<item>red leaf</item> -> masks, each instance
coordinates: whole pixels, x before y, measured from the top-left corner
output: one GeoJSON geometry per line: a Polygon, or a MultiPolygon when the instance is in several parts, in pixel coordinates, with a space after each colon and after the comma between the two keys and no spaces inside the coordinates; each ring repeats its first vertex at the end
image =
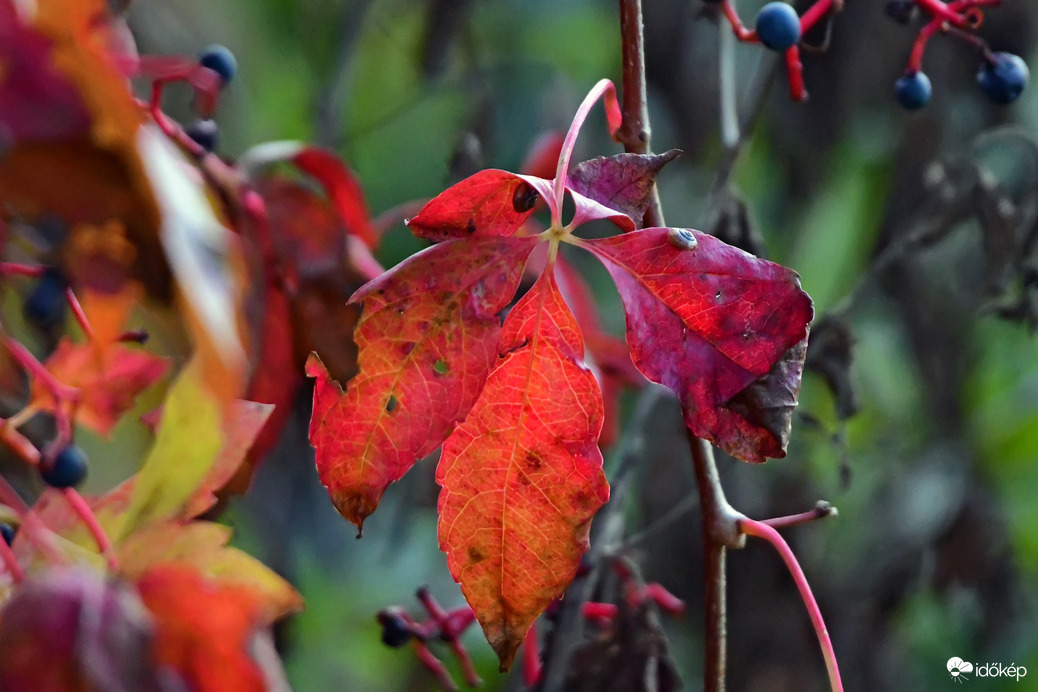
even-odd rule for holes
{"type": "Polygon", "coordinates": [[[360,290],[351,301],[362,301],[362,315],[355,336],[359,352],[359,374],[349,382],[345,393],[329,377],[320,359],[313,355],[307,364],[307,373],[316,379],[310,433],[319,474],[339,512],[359,527],[376,507],[387,485],[398,479],[419,459],[436,449],[469,411],[497,357],[496,349],[500,326],[498,315],[515,293],[525,260],[537,242],[535,238],[473,238],[446,242],[421,251],[360,290]]]}
{"type": "Polygon", "coordinates": [[[315,147],[308,147],[296,154],[292,160],[299,168],[319,181],[343,220],[349,232],[359,237],[371,248],[379,242],[370,220],[370,214],[361,184],[351,170],[334,153],[315,147]]]}
{"type": "MultiPolygon", "coordinates": [[[[119,343],[112,343],[102,348],[92,343],[75,344],[66,338],[62,340],[44,365],[61,383],[80,388],[81,400],[75,411],[76,420],[107,436],[123,414],[133,406],[137,396],[164,375],[170,366],[167,360],[138,349],[131,349],[119,343]]],[[[34,383],[31,405],[43,410],[54,410],[54,399],[46,390],[34,383]]]]}
{"type": "MultiPolygon", "coordinates": [[[[677,394],[684,410],[686,424],[697,435],[713,442],[726,451],[747,461],[760,462],[769,456],[784,456],[784,442],[756,423],[741,416],[732,401],[754,381],[768,374],[789,349],[805,338],[813,312],[810,298],[801,290],[797,273],[776,264],[761,260],[703,233],[672,229],[676,233],[692,233],[696,243],[692,249],[682,249],[668,241],[668,228],[652,228],[623,235],[583,243],[604,263],[617,285],[627,313],[627,339],[635,364],[651,380],[667,386],[677,394]]],[[[799,388],[798,368],[784,368],[785,389],[795,393],[799,388]]]]}
{"type": "Polygon", "coordinates": [[[506,670],[533,620],[571,583],[587,545],[590,520],[609,497],[597,441],[603,418],[601,396],[593,376],[582,364],[584,348],[579,328],[549,271],[514,307],[503,325],[500,360],[468,417],[445,442],[436,477],[441,486],[439,532],[440,546],[447,552],[448,565],[506,670]]]}
{"type": "Polygon", "coordinates": [[[156,658],[159,664],[167,666],[180,675],[187,689],[197,692],[224,692],[228,690],[262,692],[265,688],[264,677],[256,663],[249,655],[249,648],[258,625],[261,610],[257,597],[248,588],[216,583],[202,578],[193,567],[187,565],[165,564],[151,569],[136,583],[142,599],[156,621],[156,658]]]}
{"type": "Polygon", "coordinates": [[[554,178],[564,141],[564,134],[552,131],[541,134],[531,146],[519,170],[524,174],[551,180],[550,179],[554,178]]]}
{"type": "Polygon", "coordinates": [[[631,218],[637,227],[641,227],[644,214],[652,197],[656,176],[662,167],[680,155],[680,150],[671,150],[659,155],[652,155],[625,153],[609,157],[599,157],[577,164],[570,172],[566,182],[568,188],[608,207],[623,213],[631,218]]]}
{"type": "Polygon", "coordinates": [[[487,168],[454,185],[430,201],[408,224],[415,235],[435,241],[472,236],[509,236],[515,233],[531,214],[539,197],[535,189],[515,173],[487,168]]]}

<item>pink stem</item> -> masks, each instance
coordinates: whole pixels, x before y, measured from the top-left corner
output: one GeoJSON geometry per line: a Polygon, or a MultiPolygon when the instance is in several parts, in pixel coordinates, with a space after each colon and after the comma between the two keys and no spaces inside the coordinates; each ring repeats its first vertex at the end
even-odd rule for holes
{"type": "Polygon", "coordinates": [[[0,275],[14,275],[32,277],[40,277],[45,271],[45,267],[38,265],[29,265],[17,263],[0,262],[0,275]]]}
{"type": "Polygon", "coordinates": [[[584,617],[600,625],[606,625],[612,622],[616,617],[619,611],[618,606],[610,603],[590,602],[585,602],[581,608],[581,612],[584,617]]]}
{"type": "Polygon", "coordinates": [[[44,554],[51,563],[58,564],[64,564],[68,560],[55,542],[50,532],[35,513],[25,503],[4,477],[0,475],[0,501],[13,509],[19,515],[21,522],[20,532],[44,554]]]}
{"type": "Polygon", "coordinates": [[[593,87],[577,110],[564,140],[560,153],[554,183],[554,200],[547,200],[551,211],[553,227],[562,227],[561,215],[567,175],[570,161],[579,132],[591,109],[599,98],[603,98],[610,134],[614,134],[622,124],[622,116],[614,85],[609,79],[602,79],[593,87]]]}
{"type": "Polygon", "coordinates": [[[725,17],[731,26],[734,33],[738,40],[745,42],[759,42],[755,31],[747,28],[743,25],[731,1],[732,0],[724,0],[722,4],[722,11],[725,17]]]}
{"type": "Polygon", "coordinates": [[[820,644],[828,672],[830,684],[833,692],[844,692],[835,655],[831,640],[820,611],[806,578],[795,556],[785,541],[775,529],[765,523],[749,519],[740,519],[738,523],[740,532],[762,538],[770,543],[779,553],[791,574],[805,604],[820,644]]]}
{"type": "Polygon", "coordinates": [[[835,508],[825,502],[821,502],[813,509],[806,512],[769,519],[760,521],[776,529],[785,528],[796,525],[806,523],[835,514],[835,508]]]}
{"type": "Polygon", "coordinates": [[[3,342],[15,360],[35,378],[39,381],[42,387],[50,393],[59,407],[62,401],[78,401],[79,393],[77,388],[68,386],[60,382],[37,360],[33,354],[20,343],[12,338],[5,336],[3,342]]]}
{"type": "Polygon", "coordinates": [[[943,19],[934,19],[921,29],[913,45],[907,67],[906,72],[913,74],[920,72],[922,69],[922,61],[926,45],[929,40],[936,32],[940,30],[945,23],[943,19]]]}
{"type": "Polygon", "coordinates": [[[542,673],[542,665],[539,648],[539,641],[536,620],[531,626],[524,639],[522,657],[522,672],[524,684],[529,687],[535,686],[540,680],[542,673]]]}
{"type": "Polygon", "coordinates": [[[801,29],[801,35],[805,34],[833,8],[834,4],[838,5],[842,4],[842,0],[820,0],[803,13],[800,19],[801,29]]]}
{"type": "Polygon", "coordinates": [[[807,97],[803,79],[803,66],[799,54],[799,48],[796,44],[787,49],[785,54],[790,92],[790,96],[793,101],[801,101],[807,97]]]}
{"type": "Polygon", "coordinates": [[[641,591],[642,600],[649,599],[654,601],[660,609],[669,614],[674,616],[683,614],[685,610],[685,603],[660,584],[655,582],[652,582],[645,585],[641,591]]]}
{"type": "Polygon", "coordinates": [[[962,26],[965,20],[962,16],[955,12],[953,8],[940,0],[915,0],[917,5],[925,12],[936,20],[946,21],[956,26],[962,26]]]}
{"type": "Polygon", "coordinates": [[[465,648],[460,641],[454,640],[448,644],[460,664],[466,683],[472,688],[478,687],[483,683],[475,668],[473,661],[465,648]]]}
{"type": "Polygon", "coordinates": [[[420,662],[430,671],[434,674],[445,690],[455,691],[459,689],[450,674],[444,665],[428,648],[424,643],[417,639],[413,641],[413,645],[420,662]]]}
{"type": "Polygon", "coordinates": [[[24,579],[24,574],[11,547],[4,540],[0,539],[0,559],[15,582],[20,584],[24,579]]]}
{"type": "Polygon", "coordinates": [[[86,336],[89,340],[93,341],[95,337],[94,331],[87,318],[80,302],[71,288],[67,288],[65,292],[66,298],[75,319],[86,336]]]}
{"type": "Polygon", "coordinates": [[[100,524],[95,514],[83,497],[73,488],[64,488],[62,492],[66,500],[87,527],[96,542],[100,553],[104,556],[111,571],[117,571],[117,566],[111,542],[104,529],[100,524]]]}

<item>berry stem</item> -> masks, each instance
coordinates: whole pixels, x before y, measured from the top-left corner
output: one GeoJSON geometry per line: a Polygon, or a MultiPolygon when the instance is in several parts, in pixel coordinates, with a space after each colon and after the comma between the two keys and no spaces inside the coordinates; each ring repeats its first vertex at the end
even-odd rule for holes
{"type": "Polygon", "coordinates": [[[830,10],[835,11],[842,10],[843,0],[819,0],[809,8],[808,8],[800,18],[801,28],[801,35],[805,34],[819,22],[830,10]]]}
{"type": "Polygon", "coordinates": [[[906,74],[914,74],[922,71],[922,62],[926,44],[937,31],[941,30],[945,23],[943,19],[934,19],[921,29],[914,43],[906,69],[906,74]]]}
{"type": "Polygon", "coordinates": [[[14,582],[19,583],[24,580],[24,574],[11,547],[4,540],[0,540],[0,558],[14,582]]]}
{"type": "Polygon", "coordinates": [[[8,336],[4,336],[4,344],[18,364],[29,372],[32,377],[38,381],[43,388],[47,390],[55,400],[57,406],[60,410],[62,402],[76,402],[79,397],[79,390],[59,382],[29,350],[19,342],[8,336]]]}
{"type": "Polygon", "coordinates": [[[43,275],[46,270],[45,267],[38,265],[30,265],[18,263],[0,262],[0,275],[11,275],[31,277],[35,278],[43,275]]]}
{"type": "Polygon", "coordinates": [[[93,511],[83,497],[72,487],[62,489],[62,493],[71,507],[83,522],[93,537],[100,553],[105,557],[109,570],[117,571],[117,563],[111,542],[105,530],[101,525],[93,511]]]}
{"type": "Polygon", "coordinates": [[[956,26],[963,26],[966,20],[948,5],[940,0],[914,0],[919,8],[934,18],[934,22],[939,20],[942,23],[946,21],[956,26]]]}
{"type": "Polygon", "coordinates": [[[723,0],[721,7],[722,12],[729,23],[736,38],[741,41],[755,43],[759,42],[755,31],[749,29],[743,25],[731,0],[723,0]]]}
{"type": "Polygon", "coordinates": [[[760,521],[775,529],[787,528],[793,526],[813,521],[837,514],[836,508],[824,501],[820,501],[813,509],[806,512],[769,519],[760,521]]]}
{"type": "Polygon", "coordinates": [[[44,554],[50,563],[60,565],[68,562],[66,557],[55,541],[50,531],[42,522],[35,512],[29,508],[16,491],[2,475],[0,475],[0,501],[15,511],[19,516],[21,523],[20,532],[24,532],[25,537],[44,554]]]}
{"type": "Polygon", "coordinates": [[[66,300],[74,317],[87,338],[92,342],[95,338],[95,333],[79,301],[71,287],[65,289],[66,300]]]}
{"type": "Polygon", "coordinates": [[[828,673],[831,689],[835,692],[843,692],[843,688],[833,646],[819,608],[804,574],[794,554],[780,534],[768,524],[750,519],[744,518],[737,524],[743,533],[761,538],[769,542],[781,556],[791,574],[805,604],[820,644],[828,673]]]}
{"type": "Polygon", "coordinates": [[[794,45],[785,51],[785,58],[788,76],[790,96],[793,101],[803,101],[807,96],[803,79],[803,67],[800,57],[799,47],[794,45]]]}
{"type": "Polygon", "coordinates": [[[601,626],[607,625],[614,621],[619,611],[618,606],[611,603],[607,603],[588,601],[581,606],[581,613],[587,619],[601,626]]]}
{"type": "Polygon", "coordinates": [[[422,641],[415,639],[413,642],[413,646],[420,661],[429,671],[433,673],[443,688],[453,692],[459,689],[448,671],[444,665],[428,648],[422,641]]]}

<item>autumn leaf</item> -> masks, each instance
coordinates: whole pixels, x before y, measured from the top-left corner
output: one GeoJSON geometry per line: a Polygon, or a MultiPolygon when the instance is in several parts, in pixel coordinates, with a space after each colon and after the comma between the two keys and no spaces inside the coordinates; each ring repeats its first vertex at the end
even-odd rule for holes
{"type": "Polygon", "coordinates": [[[361,302],[363,311],[355,337],[359,350],[359,373],[342,392],[315,355],[307,364],[307,374],[316,378],[310,435],[320,476],[339,512],[361,529],[364,519],[374,510],[385,488],[404,474],[415,461],[435,450],[470,409],[495,361],[500,312],[515,293],[525,260],[537,241],[527,238],[475,238],[441,243],[415,255],[358,291],[351,301],[361,302]]]}
{"type": "MultiPolygon", "coordinates": [[[[695,239],[681,247],[668,240],[671,231],[665,228],[651,228],[623,235],[582,243],[603,262],[617,285],[627,314],[627,339],[635,365],[651,380],[673,389],[682,404],[686,423],[692,432],[745,461],[762,462],[769,456],[784,456],[784,442],[767,429],[745,416],[745,406],[733,403],[754,381],[767,375],[792,347],[804,339],[813,313],[811,300],[801,289],[796,272],[755,257],[704,234],[683,229],[673,231],[695,239]]],[[[799,367],[781,369],[782,386],[794,399],[799,386],[799,367]]]]}
{"type": "Polygon", "coordinates": [[[109,529],[115,540],[150,522],[176,515],[195,494],[212,467],[224,442],[222,426],[222,404],[206,386],[201,362],[195,357],[179,374],[167,396],[155,442],[135,480],[129,504],[124,513],[117,516],[115,526],[109,529]]]}
{"type": "Polygon", "coordinates": [[[639,227],[650,202],[655,188],[655,180],[662,167],[680,155],[680,150],[671,150],[662,154],[654,155],[626,153],[608,157],[599,157],[577,164],[568,175],[568,189],[625,214],[639,227]]]}
{"type": "Polygon", "coordinates": [[[201,576],[192,565],[164,564],[149,570],[135,582],[141,598],[155,620],[156,636],[155,657],[157,662],[178,674],[186,688],[198,692],[224,692],[228,690],[261,692],[266,688],[262,671],[249,654],[250,644],[259,626],[261,607],[254,593],[242,587],[214,582],[201,576]]]}
{"type": "Polygon", "coordinates": [[[515,233],[532,213],[538,200],[538,191],[519,175],[502,170],[488,169],[479,172],[456,184],[429,202],[408,224],[416,236],[436,241],[473,236],[509,236],[515,233]]]}
{"type": "MultiPolygon", "coordinates": [[[[44,365],[59,382],[80,389],[80,399],[75,411],[75,420],[107,436],[125,412],[132,408],[138,395],[167,373],[170,361],[138,349],[132,349],[120,343],[111,343],[103,348],[93,343],[77,344],[64,337],[44,365]]],[[[53,411],[56,405],[51,394],[34,381],[30,405],[42,410],[53,411]]]]}
{"type": "Polygon", "coordinates": [[[571,582],[587,545],[590,520],[609,497],[597,441],[603,418],[601,396],[594,378],[582,363],[584,347],[580,331],[549,270],[509,313],[503,328],[499,361],[467,418],[445,442],[436,477],[442,488],[439,503],[439,538],[450,568],[506,670],[532,622],[571,582]]]}
{"type": "Polygon", "coordinates": [[[238,549],[227,545],[232,535],[231,528],[219,524],[201,521],[170,520],[153,523],[141,528],[123,540],[117,548],[119,573],[129,580],[139,579],[157,566],[170,564],[189,565],[200,575],[217,584],[231,586],[249,591],[256,599],[259,610],[259,623],[270,624],[285,615],[302,609],[303,603],[301,596],[290,584],[257,559],[238,549]]]}

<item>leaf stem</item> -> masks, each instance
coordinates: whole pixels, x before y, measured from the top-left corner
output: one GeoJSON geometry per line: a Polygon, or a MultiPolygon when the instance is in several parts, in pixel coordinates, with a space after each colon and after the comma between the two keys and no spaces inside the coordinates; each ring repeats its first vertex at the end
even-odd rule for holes
{"type": "Polygon", "coordinates": [[[790,572],[805,604],[820,644],[825,661],[831,687],[834,692],[843,692],[843,688],[833,646],[819,608],[804,574],[794,554],[777,530],[765,523],[746,518],[739,521],[739,528],[743,533],[761,538],[771,543],[782,558],[790,572]]]}
{"type": "Polygon", "coordinates": [[[70,286],[65,292],[65,297],[73,315],[84,334],[90,341],[94,341],[95,337],[95,333],[77,297],[70,286]]]}
{"type": "Polygon", "coordinates": [[[573,151],[579,132],[591,109],[599,99],[603,97],[610,134],[615,134],[622,124],[622,115],[617,100],[615,87],[610,79],[601,79],[591,90],[578,108],[562,145],[557,166],[553,189],[555,206],[551,208],[552,226],[556,228],[562,228],[561,214],[568,170],[573,151]]]}
{"type": "Polygon", "coordinates": [[[812,510],[792,515],[763,520],[760,522],[777,529],[786,528],[831,516],[835,516],[838,514],[837,509],[827,502],[823,500],[818,502],[812,510]]]}

